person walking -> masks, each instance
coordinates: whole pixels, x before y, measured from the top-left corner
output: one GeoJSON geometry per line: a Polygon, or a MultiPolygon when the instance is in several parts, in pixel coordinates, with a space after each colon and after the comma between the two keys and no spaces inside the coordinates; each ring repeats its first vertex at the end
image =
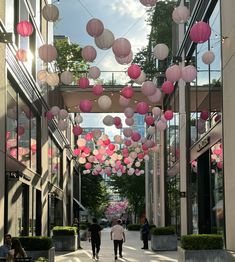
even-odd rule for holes
{"type": "Polygon", "coordinates": [[[93,224],[91,224],[88,230],[88,236],[89,242],[91,242],[93,257],[93,259],[99,259],[99,255],[98,255],[100,250],[101,240],[101,231],[102,229],[100,225],[98,225],[98,222],[96,218],[93,218],[93,224]]]}
{"type": "Polygon", "coordinates": [[[142,230],[141,231],[142,235],[143,245],[142,249],[148,249],[148,244],[149,228],[149,224],[147,218],[145,218],[144,223],[142,226],[142,230]]]}
{"type": "Polygon", "coordinates": [[[113,239],[114,246],[114,250],[115,260],[117,260],[117,250],[119,247],[119,257],[121,258],[123,257],[122,252],[122,246],[124,241],[125,243],[125,235],[123,227],[121,226],[121,222],[122,222],[119,218],[117,221],[117,224],[112,227],[111,229],[110,236],[112,241],[113,239]]]}

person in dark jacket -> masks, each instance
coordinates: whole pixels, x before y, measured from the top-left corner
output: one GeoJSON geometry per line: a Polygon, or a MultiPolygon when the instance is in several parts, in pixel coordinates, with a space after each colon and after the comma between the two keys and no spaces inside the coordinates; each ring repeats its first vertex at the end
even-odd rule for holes
{"type": "Polygon", "coordinates": [[[150,231],[149,226],[149,224],[147,218],[145,218],[144,223],[142,226],[142,230],[141,231],[142,235],[143,245],[142,249],[148,249],[148,241],[149,229],[150,231]]]}
{"type": "Polygon", "coordinates": [[[101,231],[102,229],[100,225],[98,225],[97,220],[96,218],[93,218],[93,224],[89,227],[88,231],[88,235],[89,243],[91,240],[92,251],[93,255],[93,259],[99,259],[99,255],[98,255],[100,250],[101,240],[101,231]]]}

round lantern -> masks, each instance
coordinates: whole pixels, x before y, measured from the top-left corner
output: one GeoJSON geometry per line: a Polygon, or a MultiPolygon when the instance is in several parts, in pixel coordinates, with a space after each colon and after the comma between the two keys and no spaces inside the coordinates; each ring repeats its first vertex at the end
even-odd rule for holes
{"type": "Polygon", "coordinates": [[[147,103],[143,102],[139,102],[138,104],[137,102],[136,108],[136,112],[137,112],[142,115],[146,114],[149,110],[149,107],[147,103]]]}
{"type": "Polygon", "coordinates": [[[167,127],[167,126],[166,122],[160,121],[158,121],[156,125],[156,128],[160,131],[162,131],[166,129],[167,127]]]}
{"type": "Polygon", "coordinates": [[[170,94],[174,91],[174,87],[173,83],[169,81],[165,81],[162,85],[162,89],[161,87],[162,92],[166,94],[170,94]]]}
{"type": "Polygon", "coordinates": [[[120,38],[116,39],[113,43],[112,47],[113,53],[116,55],[114,56],[121,57],[125,57],[129,55],[131,51],[131,45],[129,41],[125,38],[120,38]]]}
{"type": "Polygon", "coordinates": [[[26,37],[31,35],[33,32],[33,28],[32,24],[28,21],[26,20],[22,20],[24,21],[20,21],[17,25],[16,29],[18,34],[22,36],[22,37],[26,37]]]}
{"type": "Polygon", "coordinates": [[[76,125],[78,126],[74,126],[72,130],[72,131],[74,135],[79,136],[81,133],[82,135],[83,130],[80,126],[76,125]]]}
{"type": "Polygon", "coordinates": [[[141,92],[146,96],[153,96],[151,95],[155,94],[156,90],[156,85],[151,81],[147,81],[145,82],[144,82],[141,88],[141,92]]]}
{"type": "Polygon", "coordinates": [[[148,100],[153,103],[156,103],[160,101],[162,96],[161,90],[158,88],[156,88],[156,92],[151,96],[148,96],[148,100]]]}
{"type": "Polygon", "coordinates": [[[125,107],[124,114],[127,118],[129,118],[133,117],[134,113],[134,111],[131,107],[127,107],[126,109],[125,107]]]}
{"type": "Polygon", "coordinates": [[[57,106],[53,106],[50,110],[50,112],[54,115],[52,116],[57,116],[59,114],[60,110],[61,109],[57,106]]]}
{"type": "Polygon", "coordinates": [[[76,117],[74,119],[75,123],[79,124],[83,122],[83,119],[81,115],[79,114],[80,115],[76,115],[76,117]]]}
{"type": "Polygon", "coordinates": [[[48,4],[44,6],[42,10],[42,14],[46,21],[56,22],[54,21],[58,20],[59,16],[59,11],[57,7],[58,6],[56,6],[52,4],[48,4]]]}
{"type": "Polygon", "coordinates": [[[169,47],[168,49],[167,45],[160,43],[162,44],[158,44],[154,47],[153,51],[153,55],[159,60],[163,60],[167,58],[169,53],[169,47]]]}
{"type": "Polygon", "coordinates": [[[133,65],[129,66],[128,71],[127,70],[128,76],[132,79],[136,79],[140,76],[141,72],[141,70],[139,66],[135,64],[131,64],[133,65]]]}
{"type": "Polygon", "coordinates": [[[146,73],[145,75],[144,71],[141,71],[141,72],[140,76],[136,79],[134,79],[134,82],[140,85],[144,82],[145,82],[146,78],[146,73]]]}
{"type": "Polygon", "coordinates": [[[92,108],[92,104],[90,100],[86,99],[82,100],[81,100],[79,104],[79,107],[80,111],[85,113],[90,112],[92,108]]]}
{"type": "Polygon", "coordinates": [[[106,115],[103,120],[103,123],[107,126],[112,126],[114,123],[114,118],[110,115],[106,115]]]}
{"type": "Polygon", "coordinates": [[[114,116],[114,125],[117,126],[121,125],[122,124],[121,119],[121,118],[116,116],[115,118],[114,116]]]}
{"type": "Polygon", "coordinates": [[[205,121],[209,118],[209,112],[205,110],[206,111],[201,111],[200,116],[201,119],[205,121]]]}
{"type": "Polygon", "coordinates": [[[97,96],[100,96],[103,92],[103,86],[101,85],[94,85],[92,89],[93,94],[97,96]]]}
{"type": "Polygon", "coordinates": [[[45,44],[41,46],[38,51],[39,53],[39,55],[40,59],[47,63],[48,62],[53,62],[51,61],[56,60],[57,56],[57,51],[55,47],[49,44],[45,44]]]}
{"type": "Polygon", "coordinates": [[[125,121],[126,125],[131,126],[134,124],[134,119],[132,118],[126,118],[125,121]]]}
{"type": "Polygon", "coordinates": [[[148,7],[153,6],[156,4],[157,0],[140,0],[140,3],[143,4],[143,5],[148,7]]]}
{"type": "Polygon", "coordinates": [[[82,77],[78,80],[78,84],[80,88],[85,89],[89,87],[89,82],[88,78],[84,77],[82,77]]]}
{"type": "Polygon", "coordinates": [[[46,80],[47,84],[51,86],[52,87],[57,86],[59,83],[59,76],[55,73],[49,73],[46,80]]]}
{"type": "Polygon", "coordinates": [[[164,112],[164,116],[166,120],[171,120],[173,117],[173,111],[172,110],[168,110],[164,112]]]}
{"type": "Polygon", "coordinates": [[[151,125],[153,125],[155,120],[153,116],[149,115],[148,115],[146,116],[145,117],[145,123],[150,126],[151,125]]]}
{"type": "Polygon", "coordinates": [[[190,82],[194,80],[195,78],[196,80],[197,75],[197,71],[195,67],[191,65],[189,65],[187,66],[182,68],[182,79],[186,82],[190,82]]]}
{"type": "Polygon", "coordinates": [[[179,80],[181,77],[181,70],[179,66],[180,65],[173,65],[169,67],[168,67],[165,73],[167,80],[172,81],[170,82],[174,82],[179,81],[179,80]]]}
{"type": "Polygon", "coordinates": [[[186,22],[188,19],[190,15],[190,13],[189,9],[185,6],[181,5],[183,6],[180,6],[176,7],[172,13],[172,18],[174,22],[178,24],[182,24],[186,22]]]}
{"type": "Polygon", "coordinates": [[[27,60],[27,51],[21,48],[16,52],[16,56],[17,60],[21,61],[22,62],[26,62],[27,60]]]}
{"type": "Polygon", "coordinates": [[[91,67],[90,66],[88,74],[88,78],[96,79],[99,78],[99,77],[101,73],[99,68],[95,66],[91,67]]]}
{"type": "Polygon", "coordinates": [[[154,107],[152,110],[153,115],[156,116],[160,116],[161,114],[161,109],[158,107],[154,107]]]}
{"type": "Polygon", "coordinates": [[[64,119],[68,117],[68,112],[64,109],[62,109],[60,110],[58,115],[60,119],[64,119]]]}
{"type": "Polygon", "coordinates": [[[62,131],[65,131],[68,127],[68,123],[67,122],[63,120],[59,120],[58,123],[58,129],[62,131]]]}
{"type": "Polygon", "coordinates": [[[104,95],[100,97],[99,96],[98,103],[99,107],[103,110],[107,110],[111,107],[112,103],[112,101],[109,96],[105,95],[104,95]]]}
{"type": "Polygon", "coordinates": [[[126,65],[130,63],[131,63],[131,62],[133,59],[133,52],[131,51],[127,56],[122,58],[120,57],[115,56],[116,61],[120,64],[122,65],[126,65]]]}
{"type": "Polygon", "coordinates": [[[45,70],[42,70],[38,71],[37,75],[37,79],[42,82],[46,82],[47,76],[48,76],[48,72],[45,70]]]}
{"type": "Polygon", "coordinates": [[[155,131],[155,126],[149,126],[147,130],[147,133],[152,136],[155,134],[156,130],[155,131]]]}
{"type": "Polygon", "coordinates": [[[131,86],[127,86],[123,88],[122,87],[121,94],[122,96],[128,99],[128,98],[132,98],[134,94],[134,91],[132,87],[131,86]]]}
{"type": "Polygon", "coordinates": [[[119,99],[119,104],[124,107],[127,107],[129,105],[130,99],[131,98],[125,98],[124,96],[120,96],[119,99]]]}
{"type": "Polygon", "coordinates": [[[208,64],[208,65],[212,63],[214,61],[215,57],[215,56],[214,52],[210,51],[205,52],[202,56],[202,59],[203,63],[208,64]]]}
{"type": "Polygon", "coordinates": [[[51,120],[55,117],[54,116],[51,111],[47,111],[45,115],[47,119],[47,120],[51,120]]]}
{"type": "Polygon", "coordinates": [[[112,47],[114,40],[115,39],[113,34],[110,30],[106,29],[104,29],[102,34],[100,36],[96,37],[95,38],[95,43],[97,47],[103,50],[106,50],[112,47]]]}
{"type": "Polygon", "coordinates": [[[82,51],[81,54],[83,59],[88,62],[93,62],[95,59],[97,55],[97,53],[94,47],[92,46],[88,46],[90,45],[86,46],[83,49],[82,47],[82,51]]]}
{"type": "Polygon", "coordinates": [[[70,85],[73,81],[73,75],[72,73],[68,71],[65,71],[61,73],[60,78],[61,82],[66,85],[70,85]]]}
{"type": "Polygon", "coordinates": [[[130,128],[124,128],[123,131],[124,136],[127,137],[131,137],[131,136],[133,132],[134,131],[130,128]]]}
{"type": "Polygon", "coordinates": [[[195,23],[190,30],[190,37],[193,42],[198,43],[203,43],[207,41],[210,37],[211,33],[211,29],[208,23],[201,21],[195,23]]]}
{"type": "Polygon", "coordinates": [[[100,20],[96,18],[91,18],[93,19],[89,20],[86,26],[87,33],[91,36],[93,37],[97,37],[101,35],[102,34],[104,30],[104,26],[101,20],[100,20]]]}
{"type": "Polygon", "coordinates": [[[141,135],[137,132],[133,132],[131,136],[131,138],[134,142],[138,142],[141,138],[141,135]]]}

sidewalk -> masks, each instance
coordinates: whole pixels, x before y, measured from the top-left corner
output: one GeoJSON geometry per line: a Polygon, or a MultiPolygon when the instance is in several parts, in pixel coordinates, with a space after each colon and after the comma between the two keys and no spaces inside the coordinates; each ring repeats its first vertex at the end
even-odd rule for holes
{"type": "MultiPolygon", "coordinates": [[[[118,258],[118,262],[150,262],[177,262],[177,251],[159,252],[155,252],[151,251],[151,245],[149,241],[149,250],[142,250],[141,248],[143,244],[140,238],[140,233],[133,231],[125,231],[126,237],[126,241],[123,246],[123,259],[118,258]]],[[[67,262],[88,262],[94,261],[92,258],[91,248],[91,244],[87,241],[82,241],[81,244],[83,249],[73,252],[66,253],[56,252],[56,256],[55,261],[58,262],[66,261],[67,262]]],[[[114,261],[113,243],[110,239],[110,228],[102,230],[101,244],[101,248],[98,261],[103,262],[107,262],[114,261]]]]}

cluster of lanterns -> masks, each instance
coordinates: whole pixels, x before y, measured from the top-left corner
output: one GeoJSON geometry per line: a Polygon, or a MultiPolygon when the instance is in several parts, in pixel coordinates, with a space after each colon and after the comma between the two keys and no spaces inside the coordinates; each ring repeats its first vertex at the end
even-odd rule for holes
{"type": "Polygon", "coordinates": [[[68,123],[67,119],[69,115],[67,111],[65,109],[61,109],[57,106],[53,106],[50,110],[45,113],[45,118],[46,116],[47,120],[51,120],[55,118],[56,116],[58,119],[58,126],[59,130],[64,131],[68,128],[68,123]]]}

